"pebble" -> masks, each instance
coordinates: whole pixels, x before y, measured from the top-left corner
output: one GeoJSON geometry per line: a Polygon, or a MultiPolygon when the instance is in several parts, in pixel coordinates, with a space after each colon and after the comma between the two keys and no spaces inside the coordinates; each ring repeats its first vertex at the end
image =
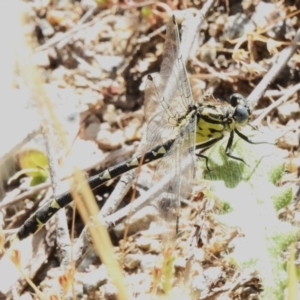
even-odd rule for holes
{"type": "Polygon", "coordinates": [[[200,61],[204,63],[211,64],[215,61],[217,54],[216,44],[216,40],[213,38],[209,39],[200,49],[200,61]]]}
{"type": "Polygon", "coordinates": [[[135,269],[140,265],[142,256],[139,254],[127,254],[124,259],[124,265],[127,269],[131,270],[135,269]]]}
{"type": "Polygon", "coordinates": [[[287,23],[285,19],[286,15],[285,10],[280,8],[277,4],[271,3],[267,3],[263,1],[259,1],[256,6],[255,11],[252,16],[252,21],[256,24],[258,28],[272,28],[268,30],[267,29],[266,34],[270,37],[275,39],[278,38],[282,38],[281,35],[283,31],[283,28],[287,29],[287,23]],[[269,25],[272,24],[272,26],[269,25]]]}
{"type": "Polygon", "coordinates": [[[83,76],[76,74],[74,76],[74,84],[76,87],[85,88],[89,87],[89,83],[90,84],[88,80],[83,76]]]}
{"type": "Polygon", "coordinates": [[[151,245],[152,239],[142,236],[138,238],[137,237],[136,243],[137,247],[145,251],[149,251],[151,245]]]}
{"type": "Polygon", "coordinates": [[[47,21],[52,25],[60,25],[61,22],[65,19],[66,13],[64,11],[56,10],[49,10],[47,13],[47,21]]]}
{"type": "Polygon", "coordinates": [[[300,116],[300,108],[299,103],[295,102],[291,102],[287,103],[282,104],[284,105],[279,106],[277,110],[278,112],[278,116],[281,121],[281,122],[285,123],[292,119],[298,119],[300,116]]]}
{"type": "Polygon", "coordinates": [[[108,283],[104,285],[101,289],[104,295],[103,296],[104,299],[107,300],[116,300],[117,298],[117,293],[116,289],[114,285],[110,283],[108,283]]]}
{"type": "Polygon", "coordinates": [[[291,131],[289,132],[288,132],[282,137],[278,140],[277,145],[279,147],[285,149],[289,149],[287,150],[294,148],[298,148],[299,146],[300,137],[299,136],[297,132],[291,131]]]}
{"type": "Polygon", "coordinates": [[[20,296],[19,299],[20,300],[33,300],[33,299],[32,295],[28,292],[26,292],[20,296]]]}
{"type": "Polygon", "coordinates": [[[227,40],[225,39],[231,40],[236,39],[240,37],[247,32],[250,32],[255,30],[255,26],[251,20],[244,14],[240,13],[235,14],[237,15],[233,15],[229,17],[227,23],[225,23],[223,37],[221,38],[227,40]]]}
{"type": "Polygon", "coordinates": [[[155,211],[157,214],[157,212],[153,207],[147,206],[131,216],[127,221],[127,224],[118,224],[114,229],[115,234],[118,236],[122,236],[124,233],[125,228],[129,227],[128,235],[129,233],[129,235],[145,230],[149,228],[149,224],[152,222],[155,217],[155,211]]]}
{"type": "Polygon", "coordinates": [[[124,61],[123,57],[117,56],[112,56],[96,54],[95,57],[96,60],[99,64],[101,68],[105,71],[110,73],[111,72],[116,71],[116,69],[120,67],[124,62],[124,61]]]}
{"type": "Polygon", "coordinates": [[[84,275],[81,280],[82,285],[85,292],[88,293],[97,289],[102,285],[106,283],[108,278],[108,276],[106,268],[102,265],[97,269],[89,273],[85,274],[84,275]]]}
{"type": "Polygon", "coordinates": [[[140,265],[141,269],[145,271],[145,270],[149,270],[155,266],[158,260],[157,256],[152,254],[146,254],[144,255],[143,256],[140,265]]]}
{"type": "Polygon", "coordinates": [[[50,37],[54,35],[55,31],[51,24],[49,23],[47,19],[40,19],[38,23],[39,26],[41,30],[44,37],[50,37]]]}
{"type": "Polygon", "coordinates": [[[40,51],[33,54],[33,61],[35,65],[40,67],[47,68],[50,66],[50,60],[48,55],[48,51],[40,51]]]}
{"type": "Polygon", "coordinates": [[[97,135],[96,140],[100,148],[104,150],[114,150],[119,148],[124,144],[125,140],[124,135],[122,130],[119,129],[114,132],[113,133],[107,130],[101,130],[97,135]]]}
{"type": "Polygon", "coordinates": [[[221,267],[211,267],[205,270],[200,274],[194,277],[192,283],[192,287],[195,292],[199,292],[200,293],[215,285],[218,286],[218,284],[222,278],[225,278],[224,272],[222,271],[221,267]]]}

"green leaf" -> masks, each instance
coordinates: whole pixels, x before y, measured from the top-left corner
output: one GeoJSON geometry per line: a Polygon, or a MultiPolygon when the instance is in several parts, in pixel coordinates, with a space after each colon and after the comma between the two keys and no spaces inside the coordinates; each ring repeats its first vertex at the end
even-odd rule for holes
{"type": "Polygon", "coordinates": [[[274,206],[276,210],[277,211],[285,207],[290,204],[293,198],[293,192],[291,187],[285,187],[281,188],[278,188],[278,189],[277,193],[273,196],[273,200],[274,206]]]}
{"type": "Polygon", "coordinates": [[[16,174],[16,176],[20,176],[24,174],[24,173],[28,176],[32,178],[31,183],[31,185],[35,185],[40,183],[45,182],[49,175],[49,170],[48,159],[47,155],[40,150],[38,149],[26,149],[19,154],[19,166],[20,164],[21,171],[16,174]]]}

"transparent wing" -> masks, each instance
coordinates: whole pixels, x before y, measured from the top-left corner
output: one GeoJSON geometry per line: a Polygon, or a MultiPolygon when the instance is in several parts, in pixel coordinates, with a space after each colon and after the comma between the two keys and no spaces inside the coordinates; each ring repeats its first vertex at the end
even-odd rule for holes
{"type": "Polygon", "coordinates": [[[184,113],[186,112],[188,108],[193,102],[191,90],[185,67],[180,50],[180,42],[177,24],[174,15],[171,20],[168,22],[167,27],[166,42],[165,40],[163,59],[161,67],[160,75],[161,79],[164,84],[165,88],[164,92],[165,100],[164,98],[165,104],[176,115],[177,112],[181,112],[182,108],[184,113]]]}
{"type": "Polygon", "coordinates": [[[163,158],[156,169],[153,181],[156,182],[166,177],[168,178],[167,183],[159,194],[155,195],[155,202],[160,213],[164,220],[168,222],[175,221],[178,214],[178,210],[180,206],[180,199],[185,199],[190,195],[195,169],[194,156],[195,134],[195,120],[192,120],[182,127],[178,137],[173,145],[163,158]]]}
{"type": "Polygon", "coordinates": [[[153,148],[153,147],[167,140],[164,138],[171,139],[177,131],[173,128],[177,126],[178,119],[184,116],[187,112],[190,105],[193,104],[193,100],[191,90],[183,60],[180,51],[180,43],[177,25],[174,17],[167,23],[166,41],[165,39],[163,59],[160,72],[154,79],[149,75],[147,85],[145,91],[145,115],[148,126],[147,129],[147,135],[148,149],[153,148]],[[164,131],[165,137],[161,137],[161,131],[164,131]]]}
{"type": "Polygon", "coordinates": [[[163,179],[166,183],[162,190],[153,196],[156,205],[164,220],[170,224],[175,221],[178,214],[178,209],[180,205],[180,199],[186,199],[191,191],[191,183],[194,176],[194,160],[195,130],[196,116],[191,118],[188,114],[193,103],[192,95],[185,67],[180,52],[180,44],[179,35],[176,22],[174,18],[167,25],[166,42],[165,40],[163,59],[159,75],[154,78],[148,75],[148,83],[145,92],[145,112],[146,120],[148,125],[146,134],[147,142],[147,148],[150,149],[171,139],[175,140],[172,146],[162,159],[158,165],[154,175],[152,185],[163,179]]]}

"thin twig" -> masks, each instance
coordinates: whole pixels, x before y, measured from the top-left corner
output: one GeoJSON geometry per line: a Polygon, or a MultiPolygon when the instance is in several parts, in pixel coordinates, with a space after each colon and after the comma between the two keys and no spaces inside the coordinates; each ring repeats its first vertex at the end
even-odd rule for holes
{"type": "Polygon", "coordinates": [[[193,47],[199,35],[200,28],[202,24],[202,23],[205,19],[205,17],[216,1],[214,0],[209,0],[205,2],[204,3],[204,4],[200,11],[197,13],[195,17],[191,17],[191,16],[186,18],[183,23],[183,30],[181,40],[181,51],[184,63],[186,64],[188,59],[190,56],[193,47]]]}
{"type": "Polygon", "coordinates": [[[272,67],[260,82],[257,86],[248,97],[248,99],[252,104],[254,108],[257,104],[259,100],[264,94],[266,90],[269,85],[278,75],[286,65],[289,60],[298,48],[300,41],[300,29],[299,29],[296,34],[290,46],[281,51],[279,55],[277,60],[272,67]]]}
{"type": "Polygon", "coordinates": [[[300,84],[297,84],[291,88],[287,90],[286,90],[285,94],[266,108],[263,111],[252,123],[253,126],[255,126],[259,125],[266,116],[273,110],[285,102],[300,89],[300,84]]]}
{"type": "Polygon", "coordinates": [[[98,8],[97,6],[88,11],[78,22],[75,27],[72,28],[68,31],[62,35],[57,36],[57,35],[54,36],[47,41],[44,45],[38,47],[33,51],[38,52],[46,50],[51,47],[55,46],[56,44],[61,43],[59,47],[63,47],[66,43],[64,42],[65,40],[69,41],[70,37],[74,34],[79,31],[87,28],[93,25],[98,22],[105,16],[110,14],[110,11],[105,11],[101,14],[87,23],[86,22],[90,17],[98,8]]]}

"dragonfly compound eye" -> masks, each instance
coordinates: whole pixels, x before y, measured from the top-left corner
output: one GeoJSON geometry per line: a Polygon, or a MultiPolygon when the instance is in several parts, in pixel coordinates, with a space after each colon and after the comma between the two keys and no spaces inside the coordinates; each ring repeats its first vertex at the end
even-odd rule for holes
{"type": "Polygon", "coordinates": [[[237,93],[235,93],[231,95],[230,98],[230,103],[232,107],[236,107],[239,104],[245,103],[245,96],[244,98],[241,94],[237,93]]]}
{"type": "Polygon", "coordinates": [[[238,104],[235,109],[235,111],[233,117],[235,121],[238,125],[243,126],[247,124],[249,118],[249,114],[248,110],[244,105],[238,104]]]}

